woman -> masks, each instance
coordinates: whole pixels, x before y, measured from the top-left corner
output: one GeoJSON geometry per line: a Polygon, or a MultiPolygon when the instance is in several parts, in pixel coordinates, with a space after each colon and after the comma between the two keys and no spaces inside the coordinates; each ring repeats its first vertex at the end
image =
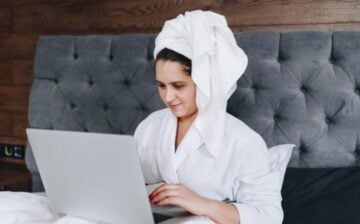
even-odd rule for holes
{"type": "Polygon", "coordinates": [[[160,96],[167,108],[150,114],[137,128],[135,135],[145,180],[147,184],[165,183],[155,189],[149,196],[150,201],[157,205],[177,205],[196,215],[205,216],[217,223],[265,224],[281,223],[283,216],[280,191],[274,182],[268,162],[268,154],[266,146],[262,138],[245,124],[225,111],[227,100],[236,88],[236,81],[245,70],[247,63],[247,57],[237,45],[234,38],[223,17],[212,12],[192,11],[166,22],[156,41],[154,53],[156,66],[156,77],[160,96]]]}

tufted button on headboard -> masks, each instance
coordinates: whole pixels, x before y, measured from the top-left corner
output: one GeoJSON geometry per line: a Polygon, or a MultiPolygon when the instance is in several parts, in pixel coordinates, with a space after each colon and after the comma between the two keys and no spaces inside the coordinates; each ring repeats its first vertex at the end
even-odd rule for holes
{"type": "MultiPolygon", "coordinates": [[[[235,36],[239,46],[243,48],[249,59],[249,64],[244,74],[238,81],[238,88],[229,100],[228,111],[246,123],[256,131],[262,135],[269,147],[283,143],[292,143],[297,145],[290,162],[290,167],[328,167],[357,166],[360,162],[360,32],[351,31],[337,32],[303,31],[282,33],[274,32],[238,33],[235,36]]],[[[153,54],[155,34],[136,34],[134,35],[102,36],[46,36],[39,38],[34,65],[35,77],[31,90],[29,112],[30,126],[36,128],[128,134],[133,134],[138,123],[153,111],[164,107],[158,95],[154,74],[153,54]]],[[[37,171],[29,146],[26,157],[28,167],[35,175],[37,171]]]]}

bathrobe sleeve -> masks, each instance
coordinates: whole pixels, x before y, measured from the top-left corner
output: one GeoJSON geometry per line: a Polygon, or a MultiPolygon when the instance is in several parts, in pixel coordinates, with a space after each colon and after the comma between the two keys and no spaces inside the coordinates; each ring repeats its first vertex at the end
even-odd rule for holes
{"type": "Polygon", "coordinates": [[[263,140],[259,138],[259,139],[248,144],[246,148],[246,153],[242,154],[241,163],[239,167],[239,176],[235,179],[234,190],[236,202],[234,204],[238,210],[240,218],[240,224],[281,224],[283,219],[283,211],[281,205],[281,190],[277,182],[278,178],[276,177],[277,173],[271,171],[269,164],[268,153],[266,145],[263,140]]]}
{"type": "Polygon", "coordinates": [[[145,147],[144,144],[145,141],[144,141],[146,134],[146,127],[148,122],[147,120],[143,120],[137,127],[134,134],[134,138],[136,146],[138,153],[138,154],[141,158],[141,155],[145,147]]]}

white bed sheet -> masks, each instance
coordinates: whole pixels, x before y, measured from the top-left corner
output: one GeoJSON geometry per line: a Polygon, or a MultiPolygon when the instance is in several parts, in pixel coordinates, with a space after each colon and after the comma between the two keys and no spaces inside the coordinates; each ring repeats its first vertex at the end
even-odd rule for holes
{"type": "MultiPolygon", "coordinates": [[[[49,202],[44,192],[37,193],[17,192],[0,192],[0,223],[3,224],[101,224],[99,223],[95,223],[88,220],[83,219],[69,216],[63,216],[61,217],[53,213],[52,212],[50,207],[49,202]]],[[[205,217],[187,215],[185,216],[177,217],[163,222],[163,224],[210,224],[214,222],[205,217]]]]}
{"type": "Polygon", "coordinates": [[[3,224],[96,224],[90,221],[78,218],[67,216],[60,217],[52,212],[50,207],[49,202],[44,192],[37,193],[17,192],[12,192],[9,191],[5,192],[0,192],[0,223],[3,224]]]}

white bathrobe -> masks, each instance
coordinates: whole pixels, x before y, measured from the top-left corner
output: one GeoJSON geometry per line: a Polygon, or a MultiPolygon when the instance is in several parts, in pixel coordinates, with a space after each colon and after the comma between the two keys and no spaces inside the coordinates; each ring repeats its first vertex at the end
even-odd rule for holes
{"type": "MultiPolygon", "coordinates": [[[[186,186],[201,196],[217,200],[227,199],[233,201],[239,212],[241,224],[281,224],[283,217],[283,212],[281,206],[281,194],[275,177],[271,172],[268,161],[268,153],[266,145],[261,137],[244,123],[228,113],[225,120],[225,130],[222,149],[217,157],[210,153],[194,124],[190,127],[181,143],[175,151],[175,140],[177,125],[177,119],[168,108],[151,113],[145,120],[140,123],[135,133],[135,138],[146,184],[153,184],[161,182],[172,183],[180,183],[186,186]]],[[[215,129],[217,124],[213,124],[215,129]]]]}

